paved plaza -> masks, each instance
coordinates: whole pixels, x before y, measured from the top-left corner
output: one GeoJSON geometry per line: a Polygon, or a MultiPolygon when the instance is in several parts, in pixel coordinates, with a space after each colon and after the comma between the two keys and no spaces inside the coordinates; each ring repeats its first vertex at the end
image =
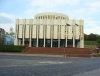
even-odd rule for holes
{"type": "Polygon", "coordinates": [[[43,56],[39,55],[30,55],[22,54],[24,55],[14,54],[0,54],[0,76],[100,76],[100,58],[65,58],[62,56],[51,56],[41,55],[43,56]]]}

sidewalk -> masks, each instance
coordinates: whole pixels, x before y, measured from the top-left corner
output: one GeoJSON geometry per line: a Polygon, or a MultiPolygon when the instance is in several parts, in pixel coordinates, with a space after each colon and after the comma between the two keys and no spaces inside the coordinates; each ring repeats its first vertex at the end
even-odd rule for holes
{"type": "Polygon", "coordinates": [[[82,73],[74,75],[72,76],[100,76],[100,69],[95,69],[97,70],[94,70],[82,73]]]}
{"type": "Polygon", "coordinates": [[[0,55],[11,55],[24,56],[40,56],[53,57],[64,57],[64,55],[53,55],[41,54],[28,54],[16,53],[0,53],[0,55]]]}

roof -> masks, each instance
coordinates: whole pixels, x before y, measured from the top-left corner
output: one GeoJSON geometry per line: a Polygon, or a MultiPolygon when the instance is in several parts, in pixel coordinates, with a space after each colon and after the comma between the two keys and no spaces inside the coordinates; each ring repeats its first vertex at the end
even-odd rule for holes
{"type": "Polygon", "coordinates": [[[51,12],[42,12],[44,13],[40,13],[35,16],[35,17],[44,16],[52,15],[53,16],[61,16],[67,18],[68,19],[70,18],[66,15],[61,13],[51,12]]]}

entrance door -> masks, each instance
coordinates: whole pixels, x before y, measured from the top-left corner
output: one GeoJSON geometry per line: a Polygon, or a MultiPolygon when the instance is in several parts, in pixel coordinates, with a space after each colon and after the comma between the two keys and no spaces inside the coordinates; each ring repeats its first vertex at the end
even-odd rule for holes
{"type": "Polygon", "coordinates": [[[72,39],[68,39],[67,42],[67,47],[73,47],[73,40],[72,39]]]}
{"type": "Polygon", "coordinates": [[[33,47],[36,47],[37,40],[36,39],[32,39],[32,43],[31,41],[33,47]]]}
{"type": "Polygon", "coordinates": [[[53,47],[58,47],[58,39],[53,39],[53,47]]]}
{"type": "Polygon", "coordinates": [[[39,47],[43,47],[44,43],[44,40],[43,39],[39,39],[39,47]]]}
{"type": "Polygon", "coordinates": [[[46,39],[46,47],[51,47],[51,40],[50,39],[46,39]]]}
{"type": "Polygon", "coordinates": [[[60,42],[60,47],[65,47],[65,41],[66,43],[65,39],[61,39],[60,42]]]}

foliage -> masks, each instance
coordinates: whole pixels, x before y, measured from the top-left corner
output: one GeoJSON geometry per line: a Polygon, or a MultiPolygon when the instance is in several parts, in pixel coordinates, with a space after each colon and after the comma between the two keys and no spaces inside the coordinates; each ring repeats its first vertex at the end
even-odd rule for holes
{"type": "Polygon", "coordinates": [[[97,40],[96,40],[99,44],[100,42],[100,34],[98,37],[97,35],[97,40]]]}
{"type": "Polygon", "coordinates": [[[97,35],[92,33],[88,35],[86,33],[84,36],[85,40],[92,41],[96,41],[97,37],[97,35]]]}
{"type": "Polygon", "coordinates": [[[96,41],[85,41],[85,45],[100,45],[100,43],[99,43],[96,41]]]}
{"type": "Polygon", "coordinates": [[[100,54],[96,54],[96,57],[100,57],[100,54]]]}
{"type": "Polygon", "coordinates": [[[27,46],[17,46],[9,45],[11,46],[5,45],[0,45],[0,52],[19,52],[23,51],[26,47],[27,46]]]}
{"type": "Polygon", "coordinates": [[[100,45],[100,35],[94,34],[92,33],[88,35],[86,34],[84,34],[85,44],[86,45],[100,45]]]}

